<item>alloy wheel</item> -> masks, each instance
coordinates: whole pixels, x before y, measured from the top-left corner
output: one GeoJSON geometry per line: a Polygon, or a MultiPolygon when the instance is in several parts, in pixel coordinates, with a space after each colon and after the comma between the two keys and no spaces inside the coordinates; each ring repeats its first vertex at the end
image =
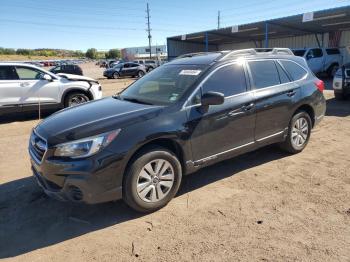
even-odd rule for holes
{"type": "Polygon", "coordinates": [[[148,202],[157,202],[165,198],[172,188],[174,184],[174,179],[175,179],[173,166],[167,160],[161,159],[157,159],[151,161],[145,165],[141,170],[138,176],[137,181],[137,194],[143,201],[148,202]]]}
{"type": "Polygon", "coordinates": [[[297,147],[301,147],[306,143],[309,133],[309,128],[308,121],[303,117],[301,117],[296,120],[292,129],[292,136],[291,134],[292,143],[297,147]]]}
{"type": "Polygon", "coordinates": [[[72,107],[70,106],[74,106],[87,102],[87,100],[85,96],[78,94],[73,96],[72,96],[69,102],[69,106],[72,107]]]}

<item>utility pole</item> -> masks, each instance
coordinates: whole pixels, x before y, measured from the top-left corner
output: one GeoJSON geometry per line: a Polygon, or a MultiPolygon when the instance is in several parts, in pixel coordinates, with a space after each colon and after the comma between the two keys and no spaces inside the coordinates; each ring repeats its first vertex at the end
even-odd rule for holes
{"type": "Polygon", "coordinates": [[[217,29],[220,29],[220,10],[218,11],[218,15],[217,20],[218,18],[217,23],[217,29]]]}
{"type": "Polygon", "coordinates": [[[150,14],[149,3],[147,3],[147,9],[146,11],[147,15],[146,19],[147,17],[147,29],[146,31],[148,32],[149,48],[149,55],[151,60],[152,56],[151,43],[152,36],[151,35],[150,20],[150,14]]]}

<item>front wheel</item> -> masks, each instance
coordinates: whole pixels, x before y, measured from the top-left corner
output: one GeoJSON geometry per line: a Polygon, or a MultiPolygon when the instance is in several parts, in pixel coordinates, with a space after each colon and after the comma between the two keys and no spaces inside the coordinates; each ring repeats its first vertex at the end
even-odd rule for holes
{"type": "Polygon", "coordinates": [[[139,77],[137,78],[142,78],[145,74],[143,71],[139,71],[137,75],[139,77]]]}
{"type": "Polygon", "coordinates": [[[69,107],[77,106],[78,105],[89,101],[90,100],[88,96],[85,94],[77,92],[75,92],[68,95],[65,100],[64,105],[66,108],[69,107]]]}
{"type": "Polygon", "coordinates": [[[328,70],[328,76],[333,78],[335,75],[339,67],[338,65],[332,65],[328,70]]]}
{"type": "Polygon", "coordinates": [[[280,146],[283,150],[288,152],[294,154],[301,152],[306,146],[310,138],[312,126],[311,118],[310,118],[309,114],[304,111],[302,111],[295,114],[292,118],[290,122],[289,127],[288,134],[285,141],[280,144],[280,146]]]}
{"type": "Polygon", "coordinates": [[[130,207],[139,212],[152,212],[165,206],[176,194],[180,185],[182,177],[182,172],[181,165],[175,154],[162,147],[155,147],[143,151],[136,156],[133,163],[129,167],[123,182],[123,199],[130,207]]]}
{"type": "Polygon", "coordinates": [[[120,77],[118,73],[116,72],[114,72],[112,76],[113,79],[118,79],[120,77]]]}

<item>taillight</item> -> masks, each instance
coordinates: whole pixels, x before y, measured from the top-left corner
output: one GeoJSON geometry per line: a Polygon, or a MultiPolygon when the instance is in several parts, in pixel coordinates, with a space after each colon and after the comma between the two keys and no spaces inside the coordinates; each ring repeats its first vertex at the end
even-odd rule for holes
{"type": "Polygon", "coordinates": [[[325,88],[325,84],[324,81],[323,81],[319,79],[318,79],[314,82],[316,87],[322,92],[323,92],[325,88]]]}

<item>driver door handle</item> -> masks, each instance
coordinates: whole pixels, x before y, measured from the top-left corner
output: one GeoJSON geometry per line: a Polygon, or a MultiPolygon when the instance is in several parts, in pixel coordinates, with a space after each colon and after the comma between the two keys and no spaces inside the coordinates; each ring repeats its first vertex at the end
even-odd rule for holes
{"type": "Polygon", "coordinates": [[[20,83],[21,88],[22,87],[26,87],[30,85],[30,83],[26,82],[22,83],[20,83]]]}
{"type": "Polygon", "coordinates": [[[247,104],[241,107],[243,108],[240,108],[244,111],[249,111],[253,109],[255,105],[254,103],[251,103],[247,104]]]}
{"type": "Polygon", "coordinates": [[[291,90],[287,92],[287,96],[292,97],[296,94],[296,91],[295,90],[291,90]]]}

